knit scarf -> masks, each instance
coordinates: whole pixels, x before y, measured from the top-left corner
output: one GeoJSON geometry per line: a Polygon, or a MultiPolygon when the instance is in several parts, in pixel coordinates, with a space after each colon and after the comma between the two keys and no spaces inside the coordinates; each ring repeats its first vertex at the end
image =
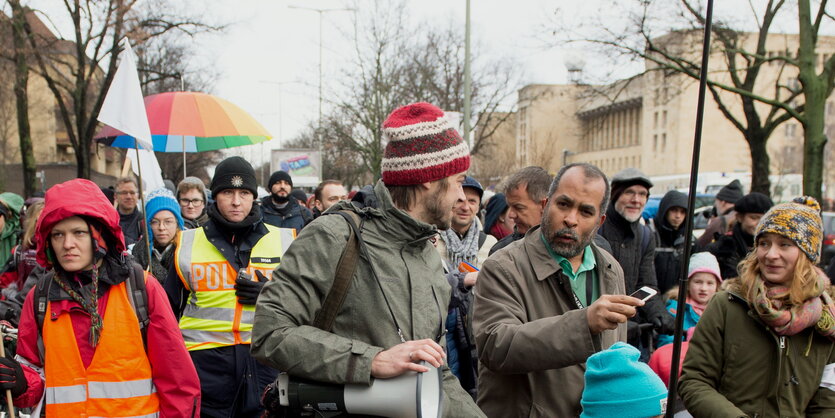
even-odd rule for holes
{"type": "MultiPolygon", "coordinates": [[[[92,291],[90,299],[86,298],[72,287],[62,272],[60,274],[57,270],[53,280],[75,301],[80,304],[85,311],[91,316],[91,327],[89,340],[91,347],[96,347],[103,327],[103,321],[101,316],[98,311],[98,287],[99,283],[98,268],[94,262],[91,273],[92,275],[92,291]]],[[[79,279],[79,289],[84,289],[79,279]]]]}
{"type": "Polygon", "coordinates": [[[761,319],[779,335],[783,336],[796,334],[807,328],[814,326],[817,332],[835,342],[835,305],[829,294],[825,290],[824,276],[818,276],[818,287],[822,292],[818,295],[813,297],[798,305],[786,304],[789,292],[789,286],[767,286],[759,275],[754,283],[756,292],[753,301],[753,307],[761,319]]]}
{"type": "Polygon", "coordinates": [[[452,228],[440,231],[447,248],[447,254],[451,268],[456,269],[459,264],[463,261],[473,264],[477,261],[477,257],[479,248],[478,244],[481,227],[479,221],[475,220],[463,238],[459,238],[458,234],[452,228]]]}
{"type": "Polygon", "coordinates": [[[500,240],[514,232],[506,228],[500,223],[496,222],[492,227],[489,233],[494,236],[498,240],[500,240]]]}
{"type": "Polygon", "coordinates": [[[694,311],[697,315],[702,316],[704,311],[705,310],[707,305],[705,304],[701,304],[695,301],[695,300],[688,296],[686,299],[686,303],[692,307],[694,311]]]}

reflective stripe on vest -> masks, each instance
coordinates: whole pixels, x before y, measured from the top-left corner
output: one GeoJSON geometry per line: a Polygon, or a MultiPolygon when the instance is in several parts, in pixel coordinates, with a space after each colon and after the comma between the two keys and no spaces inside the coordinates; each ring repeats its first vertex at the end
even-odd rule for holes
{"type": "MultiPolygon", "coordinates": [[[[45,392],[47,416],[159,417],[159,402],[152,376],[151,366],[146,353],[137,317],[127,295],[125,282],[110,288],[103,320],[103,330],[90,365],[85,368],[79,352],[70,314],[66,311],[53,320],[48,317],[43,326],[43,336],[45,348],[45,392]]],[[[49,303],[46,312],[53,312],[49,303]]]]}
{"type": "MultiPolygon", "coordinates": [[[[203,228],[181,231],[175,255],[175,264],[178,276],[190,293],[179,324],[187,349],[191,351],[240,344],[249,344],[251,340],[251,331],[254,320],[255,305],[242,305],[238,303],[234,288],[237,273],[223,255],[208,239],[203,228]]],[[[295,237],[295,230],[291,228],[279,228],[265,224],[269,232],[254,245],[250,255],[250,262],[246,270],[255,280],[255,271],[260,270],[267,278],[271,278],[272,272],[280,263],[280,259],[295,237]]]]}

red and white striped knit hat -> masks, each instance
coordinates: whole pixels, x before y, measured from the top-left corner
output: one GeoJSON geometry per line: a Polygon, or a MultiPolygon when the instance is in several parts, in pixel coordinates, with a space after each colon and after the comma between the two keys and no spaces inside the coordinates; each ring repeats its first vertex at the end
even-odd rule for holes
{"type": "Polygon", "coordinates": [[[382,181],[389,186],[414,185],[439,180],[467,170],[470,165],[470,156],[468,146],[452,126],[442,110],[430,103],[420,102],[398,108],[391,113],[383,124],[383,135],[387,142],[382,161],[382,181]]]}

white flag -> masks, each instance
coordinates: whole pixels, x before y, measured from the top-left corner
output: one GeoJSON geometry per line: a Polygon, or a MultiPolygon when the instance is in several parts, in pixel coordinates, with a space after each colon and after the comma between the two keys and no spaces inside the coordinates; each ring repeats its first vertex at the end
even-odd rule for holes
{"type": "Polygon", "coordinates": [[[142,173],[141,177],[143,190],[146,193],[150,191],[165,187],[161,173],[161,169],[157,159],[153,151],[142,149],[138,149],[139,157],[137,162],[137,150],[128,149],[126,153],[127,157],[131,160],[131,167],[134,173],[139,177],[139,166],[141,163],[142,173]]]}
{"type": "Polygon", "coordinates": [[[135,138],[141,147],[149,150],[153,149],[152,139],[136,66],[132,50],[129,43],[126,39],[123,43],[125,48],[121,54],[121,60],[105,98],[97,120],[135,138]]]}
{"type": "Polygon", "coordinates": [[[129,43],[126,39],[123,43],[125,48],[121,55],[121,60],[106,96],[97,120],[135,138],[141,147],[138,160],[136,154],[137,150],[128,150],[127,155],[130,159],[133,172],[139,176],[140,163],[143,170],[141,178],[144,191],[154,190],[164,186],[160,167],[153,152],[152,139],[136,66],[133,53],[129,43]]]}

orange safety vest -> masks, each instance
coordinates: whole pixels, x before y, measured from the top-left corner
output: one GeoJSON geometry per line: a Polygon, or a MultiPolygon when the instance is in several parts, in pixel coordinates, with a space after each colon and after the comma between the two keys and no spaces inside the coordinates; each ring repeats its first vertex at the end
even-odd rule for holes
{"type": "MultiPolygon", "coordinates": [[[[48,417],[159,417],[159,400],[153,383],[151,366],[145,350],[137,318],[128,298],[124,282],[111,287],[103,320],[103,329],[90,366],[85,369],[77,344],[70,314],[65,311],[55,320],[46,320],[43,327],[43,337],[45,348],[45,383],[46,413],[48,417]]],[[[48,305],[47,312],[52,312],[48,305]]]]}

